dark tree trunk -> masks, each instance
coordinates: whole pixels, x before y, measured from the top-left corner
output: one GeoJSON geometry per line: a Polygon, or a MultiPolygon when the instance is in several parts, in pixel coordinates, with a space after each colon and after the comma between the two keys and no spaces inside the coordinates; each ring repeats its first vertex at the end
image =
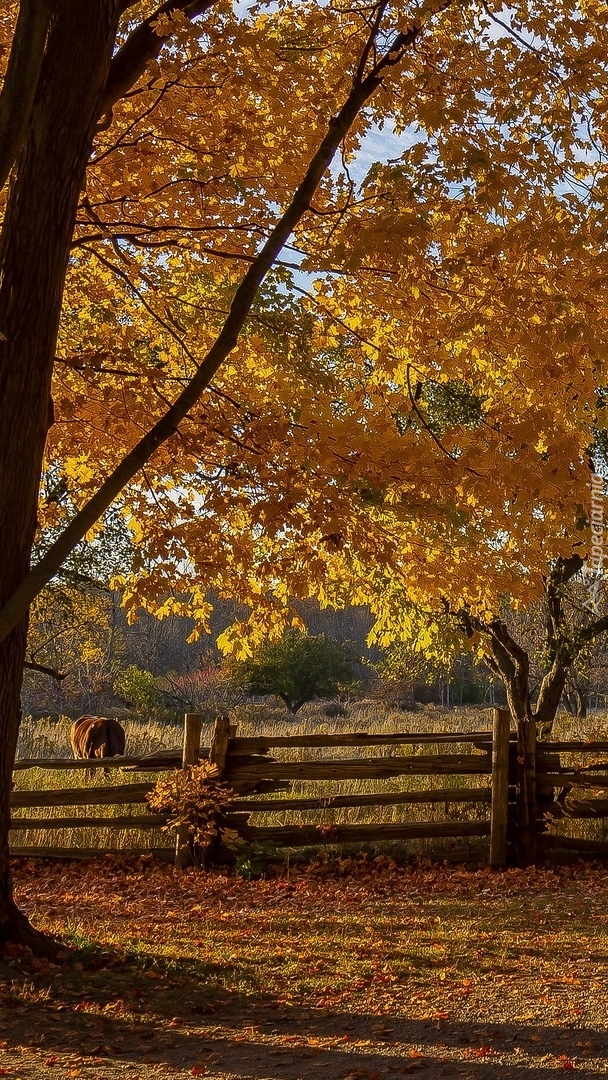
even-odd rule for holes
{"type": "Polygon", "coordinates": [[[501,679],[505,687],[508,705],[512,718],[516,721],[517,739],[516,805],[517,809],[517,860],[519,865],[530,865],[535,862],[537,851],[537,831],[538,825],[536,771],[536,725],[531,706],[529,683],[529,658],[527,652],[517,643],[502,620],[496,620],[486,625],[467,617],[464,624],[467,633],[480,628],[487,636],[489,647],[487,660],[490,667],[501,679]]]}
{"type": "Polygon", "coordinates": [[[570,711],[574,714],[577,719],[585,719],[588,713],[590,694],[589,690],[587,686],[582,686],[572,679],[568,696],[570,700],[570,711]]]}
{"type": "Polygon", "coordinates": [[[586,719],[588,713],[589,695],[587,691],[577,688],[576,693],[576,698],[577,706],[576,715],[578,719],[586,719]]]}
{"type": "Polygon", "coordinates": [[[535,710],[535,717],[537,724],[545,737],[551,733],[558,707],[564,691],[571,661],[556,657],[551,667],[542,679],[535,710]]]}
{"type": "MultiPolygon", "coordinates": [[[[56,0],[26,141],[15,170],[0,240],[0,402],[2,421],[0,432],[0,534],[2,542],[0,565],[0,608],[27,574],[36,524],[37,502],[46,433],[52,421],[51,379],[66,271],[79,194],[82,187],[96,120],[117,29],[119,0],[56,0]]],[[[19,701],[25,653],[27,625],[25,619],[0,644],[0,745],[3,749],[0,780],[0,939],[36,940],[27,923],[13,905],[8,857],[9,797],[19,722],[19,701]]]]}

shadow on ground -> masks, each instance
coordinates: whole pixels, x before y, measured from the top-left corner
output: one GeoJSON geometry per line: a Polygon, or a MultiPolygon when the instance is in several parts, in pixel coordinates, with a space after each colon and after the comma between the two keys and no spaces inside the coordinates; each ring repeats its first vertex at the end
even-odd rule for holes
{"type": "Polygon", "coordinates": [[[228,991],[219,981],[217,968],[187,959],[166,964],[159,959],[150,967],[150,956],[128,957],[86,950],[60,965],[30,966],[18,959],[12,961],[18,972],[13,982],[0,984],[0,1074],[29,1080],[41,1075],[105,1078],[201,1075],[238,1080],[305,1080],[316,1076],[330,1080],[370,1080],[411,1075],[494,1080],[561,1080],[566,1069],[588,1079],[608,1074],[608,1030],[582,1026],[550,1026],[532,1022],[521,1024],[475,1020],[417,1020],[398,1015],[350,1014],[334,1010],[292,1007],[268,995],[228,991]]]}

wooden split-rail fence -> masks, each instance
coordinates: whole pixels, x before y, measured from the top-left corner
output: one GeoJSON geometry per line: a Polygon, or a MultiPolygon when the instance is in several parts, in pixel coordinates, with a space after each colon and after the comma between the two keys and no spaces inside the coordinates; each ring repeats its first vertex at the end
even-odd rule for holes
{"type": "MultiPolygon", "coordinates": [[[[122,769],[149,773],[187,767],[207,758],[215,767],[219,778],[234,791],[227,823],[247,842],[287,848],[459,838],[476,839],[469,852],[497,867],[518,862],[520,850],[530,851],[529,836],[522,842],[520,774],[516,736],[511,731],[508,710],[495,709],[492,730],[477,732],[304,734],[239,736],[229,717],[217,717],[208,749],[200,745],[203,717],[198,714],[185,714],[183,751],[163,751],[143,757],[128,756],[97,760],[47,759],[17,759],[14,770],[122,769]],[[323,824],[256,825],[251,818],[260,813],[321,811],[342,808],[402,806],[475,804],[487,807],[487,819],[323,824]],[[361,794],[357,791],[309,797],[284,792],[294,782],[381,780],[398,778],[404,782],[403,789],[361,794]],[[487,777],[487,784],[407,790],[407,777],[487,777]],[[278,760],[270,751],[353,748],[354,755],[278,760]],[[390,748],[382,757],[355,753],[375,747],[390,748]],[[434,746],[442,747],[442,753],[423,753],[434,746]],[[419,752],[403,753],[410,747],[419,752]]],[[[106,829],[157,829],[167,822],[164,815],[147,812],[103,816],[91,807],[143,805],[154,783],[136,781],[115,785],[12,791],[12,839],[25,830],[106,829]],[[29,817],[22,813],[31,808],[74,808],[71,816],[29,817]]],[[[591,788],[608,791],[608,760],[576,768],[562,764],[560,754],[602,754],[608,759],[608,743],[553,742],[536,745],[537,796],[534,825],[539,852],[555,847],[608,856],[608,844],[547,832],[549,818],[608,816],[608,801],[555,798],[555,791],[591,788]]],[[[186,866],[192,856],[185,831],[178,833],[175,848],[104,849],[20,846],[16,841],[10,846],[14,856],[89,857],[110,855],[150,855],[186,866]]],[[[458,855],[467,857],[467,849],[460,848],[458,855]]],[[[528,803],[526,828],[530,828],[528,803]]]]}

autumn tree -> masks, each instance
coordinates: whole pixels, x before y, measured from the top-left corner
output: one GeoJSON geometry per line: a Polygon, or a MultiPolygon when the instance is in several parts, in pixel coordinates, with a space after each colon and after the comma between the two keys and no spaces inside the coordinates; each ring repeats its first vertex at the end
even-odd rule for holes
{"type": "Polygon", "coordinates": [[[580,578],[583,562],[580,556],[573,556],[568,560],[558,560],[548,571],[545,579],[542,610],[545,620],[538,685],[532,695],[530,651],[521,641],[516,629],[506,619],[498,617],[482,620],[463,609],[457,615],[469,638],[478,638],[490,668],[504,683],[511,712],[515,718],[530,717],[544,736],[551,732],[556,713],[570,675],[576,671],[577,660],[580,664],[590,646],[608,630],[608,615],[588,608],[580,578]],[[570,588],[576,575],[580,575],[577,592],[570,588]]]}
{"type": "MultiPolygon", "coordinates": [[[[120,666],[124,644],[119,595],[109,587],[112,579],[127,572],[132,558],[132,547],[126,524],[120,515],[110,512],[104,516],[103,524],[87,542],[77,546],[55,577],[36,597],[30,610],[25,668],[27,673],[22,695],[23,706],[54,712],[75,707],[90,712],[93,698],[106,697],[111,688],[112,677],[120,666]]],[[[42,499],[56,505],[61,503],[68,493],[63,481],[53,470],[47,470],[42,479],[42,499]]],[[[37,535],[34,547],[34,558],[38,557],[53,538],[53,528],[37,535]]]]}
{"type": "Polygon", "coordinates": [[[27,675],[23,688],[24,707],[30,707],[33,700],[37,709],[49,713],[69,710],[71,702],[81,699],[82,711],[91,711],[92,699],[106,696],[112,685],[112,679],[119,666],[123,643],[117,617],[118,597],[108,589],[85,587],[80,583],[76,587],[57,582],[50,584],[34,601],[31,610],[25,666],[27,675]]]}
{"type": "Polygon", "coordinates": [[[0,100],[0,179],[6,180],[0,241],[0,522],[4,556],[0,568],[0,936],[37,940],[12,901],[8,857],[9,799],[29,605],[114,502],[125,518],[137,553],[122,585],[128,605],[170,613],[186,610],[205,626],[210,589],[250,605],[252,618],[225,636],[224,646],[238,648],[245,632],[262,637],[290,616],[291,598],[362,602],[385,571],[405,584],[414,601],[429,594],[459,596],[474,618],[492,612],[498,595],[529,599],[550,559],[572,557],[571,529],[587,475],[587,447],[605,360],[604,156],[603,93],[606,76],[606,13],[597,0],[511,5],[506,26],[502,4],[332,2],[241,6],[218,0],[172,0],[159,6],[125,0],[8,3],[0,15],[7,67],[0,100]],[[352,170],[366,153],[365,136],[393,132],[396,159],[375,161],[360,185],[352,170]],[[51,470],[65,498],[46,498],[40,476],[51,470]],[[52,538],[32,566],[36,529],[52,538]]]}
{"type": "Polygon", "coordinates": [[[440,682],[448,698],[448,689],[457,672],[460,672],[460,698],[464,694],[465,672],[469,677],[469,693],[472,688],[474,658],[469,655],[462,635],[449,617],[436,614],[434,618],[429,612],[417,612],[411,621],[406,635],[400,632],[403,628],[403,610],[394,624],[394,631],[384,634],[386,646],[384,658],[377,666],[385,695],[389,700],[412,705],[415,699],[416,684],[429,686],[440,682]]]}
{"type": "MultiPolygon", "coordinates": [[[[0,938],[19,937],[41,945],[12,902],[8,857],[8,792],[17,735],[28,606],[81,540],[155,453],[160,474],[169,477],[178,444],[193,477],[201,456],[209,473],[239,471],[239,454],[256,443],[243,424],[194,408],[229,355],[233,353],[264,279],[310,207],[335,154],[368,103],[434,21],[432,10],[406,13],[385,3],[319,8],[313,4],[246,13],[212,0],[178,0],[157,7],[120,0],[98,0],[85,6],[73,0],[50,4],[23,0],[4,9],[1,25],[10,48],[0,103],[0,180],[8,182],[0,243],[0,395],[4,412],[0,448],[0,518],[5,555],[0,572],[0,740],[3,748],[0,793],[0,938]],[[50,460],[59,454],[78,509],[34,567],[30,567],[45,446],[50,460]],[[190,319],[154,302],[160,276],[179,292],[185,279],[195,279],[197,290],[185,294],[190,319]],[[99,267],[112,279],[127,279],[130,305],[112,313],[113,289],[99,267]],[[191,251],[174,270],[171,253],[188,234],[191,251]],[[107,315],[119,331],[108,351],[102,329],[107,315]],[[75,389],[86,371],[102,375],[96,385],[75,389]],[[78,443],[83,427],[102,438],[78,443]],[[178,366],[167,371],[167,341],[178,366]],[[136,252],[142,256],[136,273],[132,264],[136,252]],[[47,439],[55,421],[57,440],[47,439]],[[230,458],[220,451],[232,443],[230,458]]],[[[242,412],[235,395],[216,388],[222,406],[242,412]]],[[[158,563],[175,558],[167,537],[160,545],[158,563]]],[[[250,356],[263,354],[259,341],[251,339],[250,356]]],[[[151,501],[146,478],[140,499],[151,501]]]]}

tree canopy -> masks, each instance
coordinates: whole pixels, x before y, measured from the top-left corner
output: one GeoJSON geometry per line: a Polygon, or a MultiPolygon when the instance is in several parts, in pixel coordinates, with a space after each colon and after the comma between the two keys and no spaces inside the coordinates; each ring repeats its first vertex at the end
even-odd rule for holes
{"type": "Polygon", "coordinates": [[[74,516],[188,381],[222,329],[233,291],[296,189],[329,118],[338,116],[360,62],[369,71],[393,33],[412,36],[339,143],[339,156],[260,291],[238,342],[204,396],[118,497],[139,551],[128,587],[132,605],[175,607],[176,566],[190,594],[186,602],[205,622],[209,585],[252,604],[259,636],[269,631],[292,596],[356,596],[366,563],[396,565],[415,599],[438,594],[462,597],[481,612],[493,609],[499,596],[537,594],[548,558],[569,554],[584,524],[588,452],[599,416],[594,397],[605,363],[603,111],[605,15],[597,4],[525,5],[513,9],[508,29],[492,9],[449,5],[416,13],[398,5],[286,4],[244,8],[208,3],[201,19],[169,6],[150,22],[134,25],[146,6],[127,7],[118,35],[113,76],[75,221],[55,366],[54,417],[46,447],[47,466],[62,478],[39,508],[41,523],[54,530],[74,516]],[[145,25],[150,38],[145,75],[118,98],[119,76],[145,25]],[[366,166],[365,137],[379,126],[390,138],[396,158],[366,166]]]}

